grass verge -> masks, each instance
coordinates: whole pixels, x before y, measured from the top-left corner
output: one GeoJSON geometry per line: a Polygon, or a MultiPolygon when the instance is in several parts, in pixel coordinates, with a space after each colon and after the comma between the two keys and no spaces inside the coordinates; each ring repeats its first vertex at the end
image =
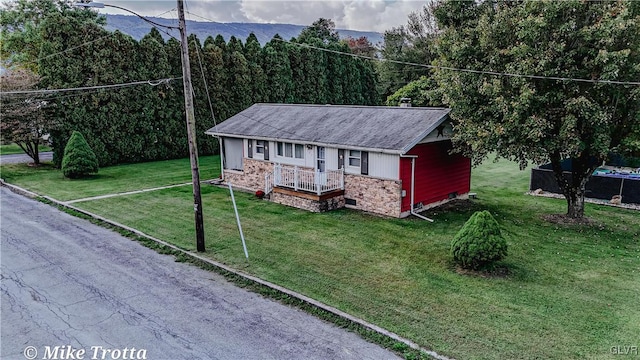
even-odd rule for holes
{"type": "MultiPolygon", "coordinates": [[[[203,186],[203,197],[208,256],[233,267],[301,293],[392,331],[425,347],[455,358],[523,359],[530,358],[615,358],[610,349],[615,346],[637,346],[640,341],[640,310],[637,305],[640,292],[640,218],[637,212],[588,204],[586,214],[597,221],[591,225],[562,226],[542,220],[545,214],[565,212],[564,201],[527,196],[528,172],[520,172],[513,163],[486,163],[473,171],[473,191],[479,194],[472,206],[445,212],[435,210],[425,214],[437,220],[433,224],[417,220],[385,219],[347,210],[315,214],[259,200],[250,194],[235,193],[251,259],[245,261],[227,189],[203,186]],[[500,223],[509,245],[509,254],[502,266],[509,270],[507,276],[496,277],[462,274],[450,263],[449,242],[473,210],[488,209],[500,223]]],[[[191,189],[185,187],[81,203],[76,205],[187,249],[194,250],[194,241],[191,189]]]]}

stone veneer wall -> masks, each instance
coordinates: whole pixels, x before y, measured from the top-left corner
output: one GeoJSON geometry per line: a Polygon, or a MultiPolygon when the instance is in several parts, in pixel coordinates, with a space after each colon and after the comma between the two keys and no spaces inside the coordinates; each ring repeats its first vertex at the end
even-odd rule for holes
{"type": "Polygon", "coordinates": [[[231,181],[232,185],[247,189],[254,191],[260,190],[264,190],[265,186],[265,174],[269,173],[273,173],[273,164],[268,161],[256,160],[248,158],[243,158],[243,172],[241,172],[230,170],[225,170],[224,174],[226,183],[231,181]]]}
{"type": "Polygon", "coordinates": [[[373,213],[398,218],[401,216],[402,184],[400,180],[386,180],[360,175],[345,174],[345,198],[356,200],[356,205],[350,205],[349,207],[373,213]]]}
{"type": "Polygon", "coordinates": [[[275,192],[271,195],[271,201],[281,204],[313,212],[326,212],[344,207],[345,203],[344,196],[340,195],[335,197],[324,200],[314,200],[296,196],[275,192]]]}
{"type": "MultiPolygon", "coordinates": [[[[280,193],[272,193],[271,200],[277,203],[316,212],[322,212],[345,207],[345,198],[356,200],[356,205],[350,207],[368,212],[397,218],[401,217],[401,181],[395,180],[387,180],[361,175],[345,174],[345,195],[321,201],[308,199],[280,193]]],[[[264,176],[268,173],[273,173],[273,163],[267,161],[243,158],[243,172],[225,170],[225,181],[230,182],[235,186],[253,191],[264,190],[265,184],[264,176]]]]}

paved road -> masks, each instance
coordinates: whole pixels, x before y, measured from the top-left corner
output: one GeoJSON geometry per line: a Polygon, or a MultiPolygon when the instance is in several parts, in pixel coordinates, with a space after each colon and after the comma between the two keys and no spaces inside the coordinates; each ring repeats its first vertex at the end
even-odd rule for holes
{"type": "Polygon", "coordinates": [[[290,308],[234,286],[217,275],[184,263],[176,263],[172,257],[161,255],[115,233],[58,211],[51,207],[12,193],[7,188],[0,188],[1,276],[1,339],[0,359],[24,359],[25,348],[30,356],[36,350],[38,359],[56,354],[59,358],[70,353],[76,357],[84,350],[83,358],[90,359],[96,350],[100,359],[104,351],[107,359],[142,356],[145,349],[147,359],[394,359],[395,355],[358,337],[298,310],[290,308]]]}
{"type": "MultiPolygon", "coordinates": [[[[13,163],[26,163],[33,162],[32,158],[25,154],[13,154],[9,155],[0,155],[0,164],[13,163]]],[[[53,152],[40,152],[40,162],[47,161],[51,161],[53,156],[53,152]]]]}

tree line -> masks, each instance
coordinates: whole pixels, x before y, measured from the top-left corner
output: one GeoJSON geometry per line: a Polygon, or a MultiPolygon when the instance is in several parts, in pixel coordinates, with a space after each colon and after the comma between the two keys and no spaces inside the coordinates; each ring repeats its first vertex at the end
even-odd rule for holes
{"type": "MultiPolygon", "coordinates": [[[[400,97],[411,97],[415,105],[451,107],[454,149],[480,163],[491,154],[527,165],[550,162],[567,200],[569,217],[583,217],[585,184],[595,168],[611,154],[640,155],[640,2],[628,0],[608,2],[561,1],[475,1],[439,0],[410,15],[407,24],[385,32],[382,47],[377,51],[364,39],[341,41],[331,20],[320,19],[288,42],[277,36],[262,47],[253,35],[243,42],[237,38],[207,37],[202,44],[194,35],[189,38],[200,149],[203,154],[217,151],[217,143],[202,133],[213,124],[205,90],[209,91],[215,116],[219,122],[256,102],[377,105],[386,99],[387,105],[396,106],[400,97]],[[393,61],[374,62],[336,52],[364,55],[393,61]],[[570,177],[564,176],[563,160],[569,159],[573,166],[570,177]]],[[[174,38],[165,42],[155,29],[138,42],[119,32],[109,33],[100,26],[104,20],[93,11],[72,9],[68,0],[15,0],[14,7],[0,11],[3,58],[13,58],[40,76],[39,88],[65,88],[129,82],[144,79],[163,79],[181,76],[180,45],[174,38]]],[[[52,129],[55,154],[60,154],[70,131],[80,128],[96,151],[101,165],[187,156],[181,86],[174,82],[57,96],[46,101],[30,101],[32,111],[45,110],[62,123],[52,129]]]]}
{"type": "MultiPolygon", "coordinates": [[[[46,97],[46,116],[59,120],[49,130],[53,140],[54,162],[59,167],[66,142],[74,130],[81,131],[97,156],[100,166],[184,157],[188,155],[180,51],[181,45],[174,37],[165,42],[156,28],[138,41],[119,31],[111,33],[104,29],[102,17],[89,10],[72,8],[66,1],[49,1],[55,7],[42,17],[33,7],[31,18],[25,1],[17,1],[24,6],[13,9],[23,14],[15,14],[14,31],[7,34],[12,40],[3,46],[3,51],[14,50],[13,55],[21,53],[22,59],[40,78],[37,89],[81,88],[111,84],[121,84],[149,80],[148,84],[119,88],[98,89],[79,92],[65,92],[46,97]],[[31,54],[23,54],[15,46],[23,45],[27,37],[36,35],[39,42],[30,48],[31,54]],[[175,80],[156,83],[153,81],[171,78],[175,80]],[[15,30],[16,26],[22,28],[18,34],[15,30]]],[[[218,142],[203,131],[258,102],[374,105],[378,103],[375,67],[368,61],[350,56],[317,50],[323,48],[346,53],[351,52],[348,42],[341,41],[331,20],[321,19],[301,32],[299,37],[286,41],[277,35],[262,47],[253,33],[244,42],[232,36],[227,42],[221,35],[207,37],[203,42],[194,35],[188,36],[199,152],[204,155],[218,152],[218,142]]],[[[3,9],[3,31],[10,27],[9,11],[3,9]]]]}

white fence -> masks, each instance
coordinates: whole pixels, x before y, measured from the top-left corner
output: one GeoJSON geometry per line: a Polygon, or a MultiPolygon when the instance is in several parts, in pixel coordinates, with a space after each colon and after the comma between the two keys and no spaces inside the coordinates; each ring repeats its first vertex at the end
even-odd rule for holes
{"type": "Polygon", "coordinates": [[[324,172],[300,169],[297,167],[285,167],[277,163],[274,167],[274,173],[265,175],[265,193],[271,192],[273,186],[290,188],[296,191],[305,191],[315,193],[319,195],[323,193],[344,188],[344,169],[328,171],[324,172]]]}

